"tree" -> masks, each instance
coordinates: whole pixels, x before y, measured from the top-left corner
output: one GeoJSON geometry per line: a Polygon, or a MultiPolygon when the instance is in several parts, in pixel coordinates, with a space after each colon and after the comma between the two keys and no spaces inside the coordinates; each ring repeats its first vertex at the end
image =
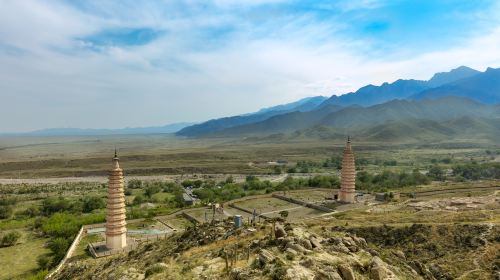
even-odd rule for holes
{"type": "Polygon", "coordinates": [[[15,245],[21,236],[21,235],[19,232],[15,231],[11,231],[3,236],[0,243],[1,247],[7,247],[15,245]]]}
{"type": "Polygon", "coordinates": [[[83,198],[83,202],[82,211],[85,213],[87,213],[91,212],[96,209],[100,209],[105,207],[106,206],[104,201],[102,198],[95,196],[87,196],[83,198]]]}
{"type": "Polygon", "coordinates": [[[0,208],[0,219],[6,219],[10,218],[13,212],[12,206],[8,205],[1,205],[0,208]]]}
{"type": "Polygon", "coordinates": [[[281,174],[282,172],[282,167],[278,165],[276,166],[274,166],[273,170],[274,174],[281,174]]]}
{"type": "Polygon", "coordinates": [[[150,199],[155,194],[160,192],[161,190],[159,186],[155,185],[148,185],[145,190],[145,195],[150,199]]]}
{"type": "Polygon", "coordinates": [[[136,195],[133,201],[133,204],[136,205],[142,204],[145,200],[144,196],[142,194],[138,194],[137,197],[136,195]]]}
{"type": "Polygon", "coordinates": [[[133,179],[129,181],[127,185],[127,188],[136,189],[142,188],[143,184],[144,183],[140,180],[136,179],[133,179]]]}
{"type": "Polygon", "coordinates": [[[284,210],[282,211],[280,211],[279,214],[283,219],[286,219],[288,217],[289,213],[288,211],[284,210]]]}
{"type": "Polygon", "coordinates": [[[439,166],[437,165],[433,165],[429,170],[427,175],[431,178],[435,180],[442,181],[445,179],[444,173],[443,169],[439,166]]]}
{"type": "Polygon", "coordinates": [[[73,206],[70,201],[63,197],[51,197],[44,199],[42,202],[42,212],[45,216],[49,216],[54,213],[58,212],[62,212],[69,211],[73,209],[73,206]]]}
{"type": "Polygon", "coordinates": [[[234,183],[234,179],[233,176],[230,175],[230,176],[226,178],[225,183],[228,184],[234,183]]]}

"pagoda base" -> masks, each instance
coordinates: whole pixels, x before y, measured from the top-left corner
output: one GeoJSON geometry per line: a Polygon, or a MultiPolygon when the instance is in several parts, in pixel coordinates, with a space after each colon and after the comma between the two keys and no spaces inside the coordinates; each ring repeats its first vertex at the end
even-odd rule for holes
{"type": "Polygon", "coordinates": [[[123,233],[123,234],[115,236],[106,236],[106,247],[111,250],[122,249],[126,247],[127,245],[127,238],[126,233],[123,233]]]}
{"type": "Polygon", "coordinates": [[[137,248],[137,242],[132,238],[127,238],[126,244],[128,244],[124,247],[119,249],[112,249],[108,248],[107,243],[106,241],[97,242],[89,244],[88,245],[88,249],[91,255],[95,258],[97,258],[109,256],[128,252],[136,248],[137,248]]]}
{"type": "Polygon", "coordinates": [[[356,203],[355,192],[346,192],[340,191],[338,195],[338,201],[342,203],[356,203]]]}

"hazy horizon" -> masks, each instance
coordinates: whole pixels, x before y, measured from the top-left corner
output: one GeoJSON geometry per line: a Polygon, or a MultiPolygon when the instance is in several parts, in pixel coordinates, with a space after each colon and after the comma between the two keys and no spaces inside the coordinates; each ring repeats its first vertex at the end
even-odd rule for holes
{"type": "Polygon", "coordinates": [[[215,118],[257,111],[262,108],[295,101],[308,96],[328,96],[347,93],[365,85],[392,82],[400,78],[428,80],[434,73],[447,71],[463,65],[482,71],[489,67],[500,67],[500,3],[493,1],[474,3],[467,1],[440,2],[388,1],[369,0],[330,2],[285,1],[273,0],[243,1],[220,0],[201,3],[186,1],[155,1],[151,2],[121,1],[89,1],[76,3],[71,1],[0,1],[0,120],[0,132],[21,132],[60,127],[105,129],[156,126],[182,122],[198,122],[215,118]]]}

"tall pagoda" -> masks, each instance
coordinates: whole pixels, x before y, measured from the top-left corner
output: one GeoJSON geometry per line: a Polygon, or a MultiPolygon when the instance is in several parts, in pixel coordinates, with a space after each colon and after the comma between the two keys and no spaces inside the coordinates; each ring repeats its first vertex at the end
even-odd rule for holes
{"type": "Polygon", "coordinates": [[[127,246],[126,233],[126,223],[124,185],[123,174],[122,170],[119,165],[119,159],[115,149],[115,155],[113,159],[113,167],[109,175],[109,181],[107,201],[106,224],[106,228],[105,232],[106,236],[106,247],[110,250],[125,248],[127,246]]]}
{"type": "Polygon", "coordinates": [[[351,146],[351,142],[350,137],[348,137],[345,148],[343,152],[342,168],[341,173],[341,188],[339,192],[339,201],[346,203],[355,203],[355,175],[356,173],[355,168],[355,164],[354,155],[351,146]]]}

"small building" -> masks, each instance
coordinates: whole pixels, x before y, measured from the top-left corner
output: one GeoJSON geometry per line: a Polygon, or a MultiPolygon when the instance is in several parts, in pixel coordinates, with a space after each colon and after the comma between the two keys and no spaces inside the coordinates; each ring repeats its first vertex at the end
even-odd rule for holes
{"type": "Polygon", "coordinates": [[[185,205],[191,206],[196,204],[196,199],[189,195],[190,194],[184,193],[182,195],[184,202],[185,205]]]}

